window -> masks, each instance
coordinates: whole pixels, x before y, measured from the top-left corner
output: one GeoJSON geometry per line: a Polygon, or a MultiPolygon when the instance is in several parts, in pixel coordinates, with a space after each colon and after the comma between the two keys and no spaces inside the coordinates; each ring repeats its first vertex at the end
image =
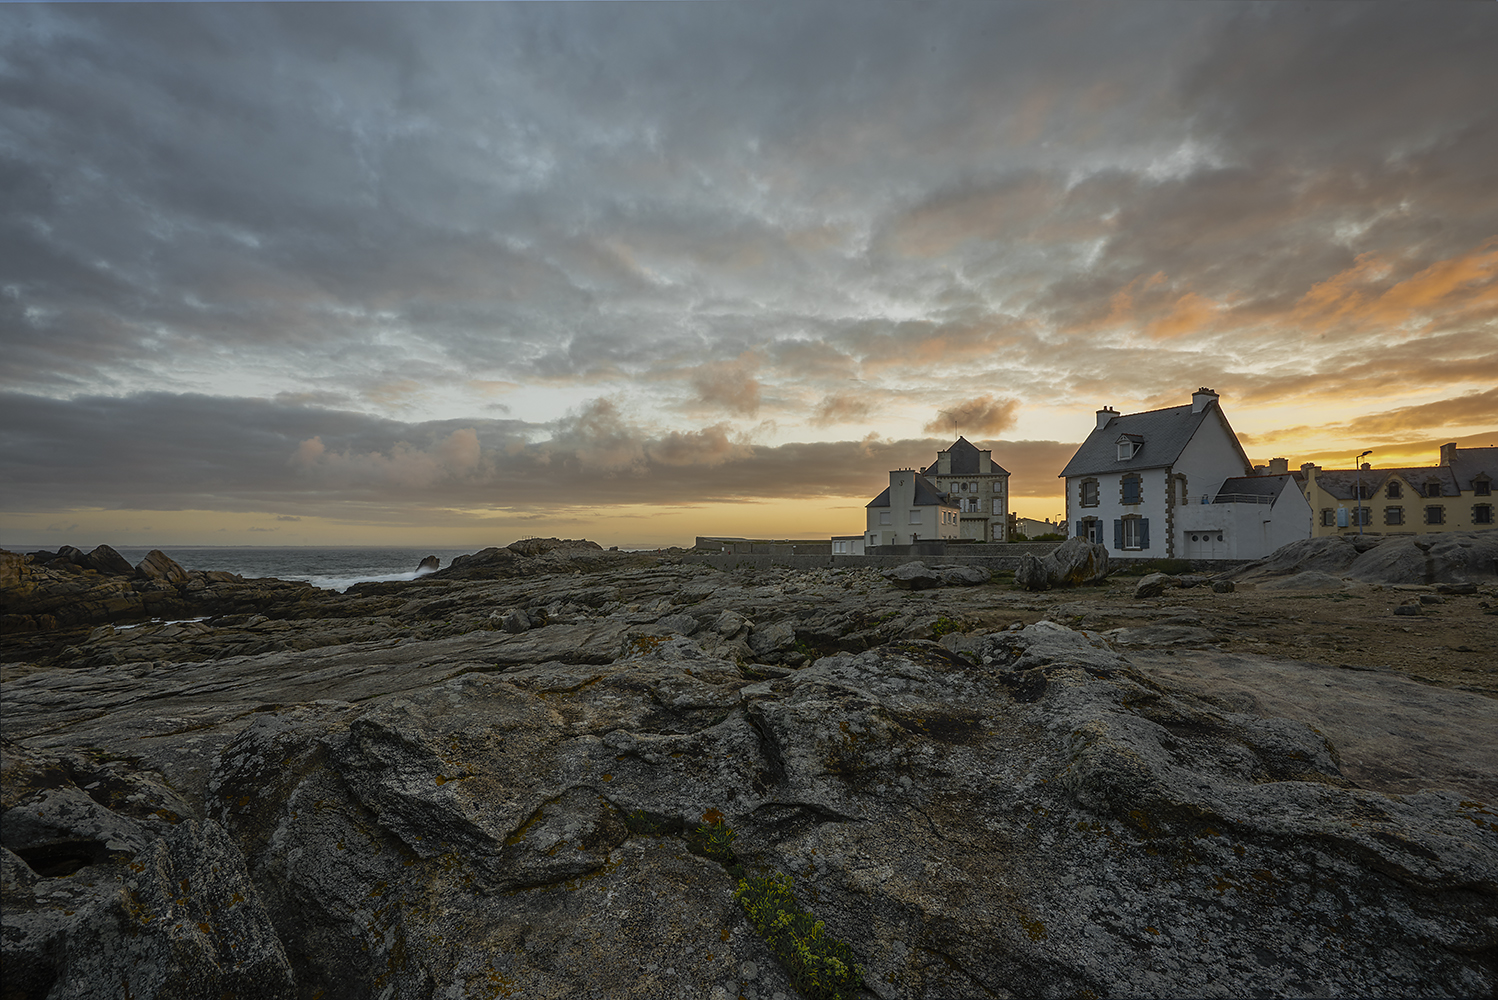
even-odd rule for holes
{"type": "Polygon", "coordinates": [[[1082,481],[1080,488],[1080,505],[1084,507],[1099,506],[1099,482],[1095,479],[1087,479],[1082,481]]]}
{"type": "Polygon", "coordinates": [[[1142,479],[1139,475],[1130,474],[1122,478],[1121,502],[1126,505],[1132,505],[1141,503],[1141,487],[1142,479]]]}
{"type": "Polygon", "coordinates": [[[884,510],[879,513],[879,523],[882,525],[888,525],[892,523],[892,516],[890,511],[884,510]]]}
{"type": "Polygon", "coordinates": [[[1357,483],[1354,488],[1354,500],[1371,499],[1375,495],[1376,489],[1373,483],[1357,483]]]}
{"type": "Polygon", "coordinates": [[[1142,443],[1126,435],[1119,438],[1117,442],[1117,460],[1124,461],[1131,459],[1138,451],[1142,443]]]}
{"type": "Polygon", "coordinates": [[[1474,495],[1479,496],[1491,496],[1491,484],[1489,479],[1483,479],[1477,479],[1473,481],[1474,495]]]}
{"type": "Polygon", "coordinates": [[[1425,487],[1425,496],[1430,497],[1441,497],[1441,485],[1439,481],[1429,481],[1425,487]]]}
{"type": "Polygon", "coordinates": [[[1480,504],[1474,506],[1472,510],[1472,522],[1475,524],[1493,524],[1493,506],[1486,504],[1480,504]]]}
{"type": "Polygon", "coordinates": [[[1336,526],[1337,522],[1336,517],[1336,512],[1330,508],[1326,508],[1321,510],[1321,526],[1336,526]]]}
{"type": "Polygon", "coordinates": [[[911,510],[909,513],[909,524],[918,524],[922,523],[922,511],[918,510],[911,510]]]}
{"type": "Polygon", "coordinates": [[[1371,524],[1371,508],[1360,506],[1353,511],[1353,524],[1356,526],[1366,526],[1371,524]]]}
{"type": "Polygon", "coordinates": [[[1102,521],[1096,518],[1087,518],[1078,522],[1077,535],[1084,538],[1089,542],[1102,543],[1103,537],[1102,521]]]}
{"type": "Polygon", "coordinates": [[[1404,512],[1402,507],[1398,506],[1392,506],[1384,508],[1384,525],[1400,525],[1404,523],[1404,512]]]}
{"type": "Polygon", "coordinates": [[[870,533],[868,540],[868,545],[872,547],[877,544],[876,538],[876,534],[870,533]]]}
{"type": "Polygon", "coordinates": [[[995,515],[1001,515],[1005,513],[1004,509],[1004,504],[1002,500],[997,498],[992,501],[992,513],[995,515]]]}
{"type": "Polygon", "coordinates": [[[997,480],[992,483],[992,491],[995,493],[1003,493],[1003,486],[1002,482],[997,480]]]}
{"type": "Polygon", "coordinates": [[[1425,507],[1425,523],[1428,525],[1438,525],[1445,523],[1445,506],[1433,505],[1425,507]]]}
{"type": "Polygon", "coordinates": [[[1397,481],[1392,480],[1387,484],[1386,495],[1387,499],[1398,499],[1402,497],[1402,485],[1397,481]]]}
{"type": "Polygon", "coordinates": [[[1118,539],[1121,543],[1119,547],[1126,550],[1148,548],[1148,520],[1144,518],[1131,516],[1114,523],[1119,527],[1118,539]]]}
{"type": "Polygon", "coordinates": [[[833,541],[833,551],[835,554],[840,553],[846,553],[848,550],[848,543],[845,541],[833,541]]]}

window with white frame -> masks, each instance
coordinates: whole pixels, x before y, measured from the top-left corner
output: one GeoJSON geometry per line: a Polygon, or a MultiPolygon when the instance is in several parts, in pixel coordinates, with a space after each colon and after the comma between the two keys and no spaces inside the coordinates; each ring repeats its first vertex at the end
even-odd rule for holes
{"type": "Polygon", "coordinates": [[[1099,506],[1099,482],[1095,479],[1084,479],[1080,485],[1080,505],[1084,507],[1099,506]]]}
{"type": "Polygon", "coordinates": [[[909,512],[909,519],[908,523],[913,524],[918,524],[922,523],[922,511],[918,509],[914,509],[909,512]]]}
{"type": "Polygon", "coordinates": [[[882,525],[890,525],[892,522],[892,515],[890,511],[884,510],[879,513],[879,523],[882,525]]]}
{"type": "Polygon", "coordinates": [[[1125,517],[1123,521],[1123,549],[1139,549],[1143,547],[1144,529],[1144,519],[1139,517],[1125,517]]]}
{"type": "Polygon", "coordinates": [[[1002,500],[997,498],[992,501],[992,513],[995,515],[1001,515],[1005,513],[1004,508],[1004,504],[1002,500]]]}

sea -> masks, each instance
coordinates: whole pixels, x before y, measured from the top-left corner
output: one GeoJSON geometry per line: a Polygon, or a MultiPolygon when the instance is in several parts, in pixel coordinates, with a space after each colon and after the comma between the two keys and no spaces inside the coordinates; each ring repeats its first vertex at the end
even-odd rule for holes
{"type": "MultiPolygon", "coordinates": [[[[271,577],[291,581],[306,581],[319,588],[341,591],[359,582],[412,580],[418,576],[417,566],[427,556],[436,556],[445,569],[455,556],[475,552],[476,548],[456,549],[332,547],[182,547],[160,546],[162,551],[188,570],[219,570],[256,578],[271,577]]],[[[131,564],[138,564],[153,547],[114,546],[131,564]]]]}

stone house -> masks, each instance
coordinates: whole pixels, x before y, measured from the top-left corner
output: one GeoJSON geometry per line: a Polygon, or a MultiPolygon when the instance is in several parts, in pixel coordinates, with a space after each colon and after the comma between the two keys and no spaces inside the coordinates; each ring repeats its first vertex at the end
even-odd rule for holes
{"type": "Polygon", "coordinates": [[[1460,448],[1454,442],[1441,446],[1437,466],[1374,469],[1368,463],[1358,469],[1328,470],[1312,465],[1303,466],[1305,498],[1314,515],[1313,535],[1320,536],[1363,533],[1393,534],[1423,534],[1491,529],[1495,524],[1493,482],[1498,479],[1498,447],[1460,448]]]}
{"type": "Polygon", "coordinates": [[[1071,534],[1104,544],[1113,556],[1127,558],[1255,559],[1290,541],[1310,536],[1310,510],[1298,488],[1286,489],[1294,480],[1284,459],[1275,459],[1266,476],[1258,477],[1220,407],[1218,393],[1204,387],[1193,394],[1191,404],[1124,415],[1107,406],[1097,412],[1097,424],[1059,475],[1066,480],[1066,511],[1071,534]]]}
{"type": "Polygon", "coordinates": [[[887,488],[866,505],[866,546],[910,544],[922,540],[958,538],[960,529],[960,508],[955,500],[913,469],[891,471],[887,488]]]}
{"type": "Polygon", "coordinates": [[[960,435],[948,449],[938,452],[936,462],[920,472],[939,491],[949,494],[957,503],[960,511],[958,537],[984,541],[1003,542],[1008,540],[1009,480],[1010,473],[992,460],[991,451],[979,449],[960,435]]]}

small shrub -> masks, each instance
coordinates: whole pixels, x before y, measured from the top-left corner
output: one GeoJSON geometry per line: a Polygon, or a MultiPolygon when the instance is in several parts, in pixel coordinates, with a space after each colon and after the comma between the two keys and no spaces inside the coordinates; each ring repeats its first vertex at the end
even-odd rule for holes
{"type": "Polygon", "coordinates": [[[739,881],[735,897],[761,936],[773,949],[799,990],[812,1000],[844,1000],[853,996],[862,986],[863,969],[854,962],[851,948],[844,942],[826,935],[824,924],[798,904],[792,892],[793,880],[788,874],[772,872],[764,876],[753,876],[739,881]]]}
{"type": "Polygon", "coordinates": [[[690,850],[728,867],[737,865],[737,857],[733,849],[735,831],[723,821],[705,822],[700,825],[689,835],[687,843],[690,850]]]}
{"type": "Polygon", "coordinates": [[[963,631],[963,622],[953,619],[945,615],[941,615],[932,626],[932,631],[935,636],[939,638],[949,633],[963,631]]]}
{"type": "Polygon", "coordinates": [[[664,831],[664,824],[642,809],[636,809],[625,815],[624,820],[626,827],[631,834],[651,836],[660,836],[664,831]]]}
{"type": "Polygon", "coordinates": [[[1065,541],[1067,536],[1059,533],[1051,532],[1039,534],[1031,540],[1036,541],[1045,542],[1050,541],[1065,541]]]}

